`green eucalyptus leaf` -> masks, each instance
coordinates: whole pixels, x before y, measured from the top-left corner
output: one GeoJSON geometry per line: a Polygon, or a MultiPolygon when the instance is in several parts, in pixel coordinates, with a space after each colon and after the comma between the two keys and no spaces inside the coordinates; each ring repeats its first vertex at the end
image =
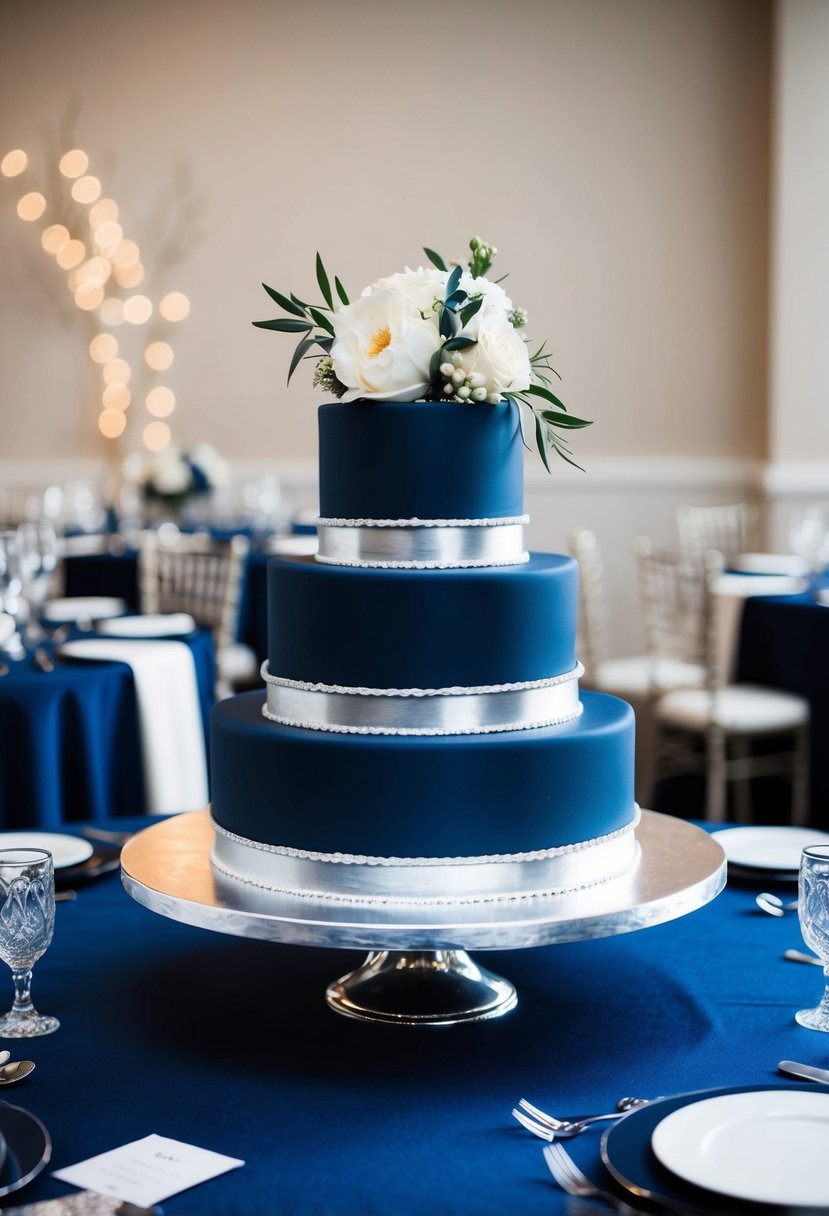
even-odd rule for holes
{"type": "Polygon", "coordinates": [[[548,472],[551,472],[547,451],[546,438],[542,422],[539,417],[535,414],[535,425],[536,441],[539,453],[548,472]]]}
{"type": "Polygon", "coordinates": [[[254,326],[266,329],[292,333],[308,332],[314,328],[311,322],[290,318],[278,318],[278,319],[267,321],[257,321],[253,322],[254,326]]]}
{"type": "Polygon", "coordinates": [[[329,280],[318,251],[316,257],[316,271],[317,281],[325,301],[329,308],[333,310],[333,300],[329,280]]]}
{"type": "Polygon", "coordinates": [[[304,308],[295,303],[290,299],[264,283],[263,282],[262,286],[273,300],[286,311],[297,316],[304,316],[305,312],[304,308]]]}
{"type": "Polygon", "coordinates": [[[317,334],[314,338],[314,342],[327,353],[331,351],[334,341],[334,337],[321,337],[317,334]]]}
{"type": "Polygon", "coordinates": [[[457,289],[464,269],[460,266],[456,266],[450,274],[446,284],[445,294],[447,300],[451,295],[457,289]]]}
{"type": "Polygon", "coordinates": [[[550,411],[540,411],[540,415],[548,424],[569,429],[580,429],[592,425],[592,421],[588,420],[583,420],[567,414],[557,414],[550,411]]]}
{"type": "Polygon", "coordinates": [[[539,385],[532,385],[525,391],[534,396],[538,396],[551,403],[561,410],[566,412],[566,407],[561,400],[557,397],[549,390],[539,385]]]}
{"type": "Polygon", "coordinates": [[[448,268],[443,258],[436,252],[424,246],[423,251],[435,267],[441,271],[447,271],[448,268]]]}
{"type": "Polygon", "coordinates": [[[462,325],[466,326],[470,320],[474,317],[481,308],[483,303],[483,296],[471,302],[462,310],[460,315],[462,325]]]}
{"type": "Polygon", "coordinates": [[[290,294],[290,298],[293,303],[305,311],[308,307],[307,303],[301,300],[292,292],[290,294]]]}
{"type": "Polygon", "coordinates": [[[298,365],[309,349],[315,345],[315,339],[311,337],[306,337],[301,340],[297,346],[291,361],[288,373],[287,382],[289,384],[292,376],[298,365]]]}
{"type": "Polygon", "coordinates": [[[444,301],[445,306],[449,307],[453,307],[457,304],[462,304],[468,297],[468,293],[462,289],[457,289],[449,296],[444,301]]]}
{"type": "Polygon", "coordinates": [[[448,351],[460,350],[477,344],[477,340],[464,335],[450,337],[443,345],[443,350],[448,351]]]}
{"type": "Polygon", "coordinates": [[[331,321],[324,313],[313,307],[309,307],[309,313],[318,326],[334,336],[334,329],[331,321]]]}
{"type": "Polygon", "coordinates": [[[340,300],[343,305],[349,305],[349,298],[343,286],[338,277],[335,276],[335,287],[340,300]]]}
{"type": "Polygon", "coordinates": [[[430,361],[429,372],[429,377],[430,383],[437,379],[440,366],[442,359],[442,349],[438,348],[433,354],[430,361]]]}

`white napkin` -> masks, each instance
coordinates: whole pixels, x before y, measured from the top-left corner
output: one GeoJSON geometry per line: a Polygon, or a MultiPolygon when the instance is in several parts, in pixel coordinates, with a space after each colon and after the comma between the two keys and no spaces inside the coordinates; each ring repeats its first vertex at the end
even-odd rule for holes
{"type": "Polygon", "coordinates": [[[745,598],[760,595],[769,596],[801,593],[808,586],[805,579],[788,575],[751,575],[724,573],[715,578],[713,589],[716,595],[716,625],[721,677],[726,683],[733,680],[737,654],[737,646],[745,598]]]}
{"type": "Polygon", "coordinates": [[[4,646],[14,634],[15,630],[15,622],[13,617],[9,614],[4,612],[0,612],[0,649],[4,646]]]}
{"type": "Polygon", "coordinates": [[[97,632],[115,637],[132,638],[148,638],[186,635],[193,632],[196,627],[195,619],[189,614],[181,612],[166,614],[149,614],[121,617],[99,622],[97,626],[97,632]]]}
{"type": "Polygon", "coordinates": [[[138,707],[148,808],[149,814],[165,814],[204,808],[208,802],[207,768],[204,736],[193,653],[185,643],[172,641],[123,640],[94,638],[69,642],[60,648],[60,654],[82,659],[125,662],[133,669],[138,707]]]}

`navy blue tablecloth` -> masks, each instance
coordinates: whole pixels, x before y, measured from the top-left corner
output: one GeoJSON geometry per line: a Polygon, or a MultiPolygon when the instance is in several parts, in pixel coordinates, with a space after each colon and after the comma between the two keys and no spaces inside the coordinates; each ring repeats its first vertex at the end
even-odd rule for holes
{"type": "MultiPolygon", "coordinates": [[[[167,1216],[504,1216],[553,1216],[567,1209],[542,1160],[541,1144],[513,1122],[509,1111],[521,1096],[560,1115],[611,1109],[621,1095],[653,1096],[728,1085],[777,1083],[776,1062],[787,1057],[828,1064],[829,1037],[796,1026],[793,1013],[818,1001],[824,981],[819,968],[784,962],[784,949],[803,946],[795,917],[776,920],[754,908],[755,885],[729,887],[709,906],[673,922],[616,938],[475,956],[517,984],[519,1008],[501,1020],[451,1028],[386,1027],[349,1021],[328,1010],[323,997],[326,984],[362,961],[360,953],[297,947],[224,936],[165,919],[133,903],[112,875],[78,891],[76,902],[59,905],[54,942],[33,973],[35,1004],[62,1020],[57,1034],[24,1044],[37,1069],[22,1085],[3,1094],[43,1118],[55,1142],[51,1168],[59,1168],[154,1132],[244,1159],[246,1166],[163,1203],[167,1216]]],[[[599,1177],[599,1132],[594,1130],[567,1145],[583,1167],[599,1177]]],[[[18,1197],[21,1202],[57,1196],[71,1189],[44,1173],[18,1197]]],[[[3,1001],[12,997],[9,976],[0,985],[3,1001]]]]}
{"type": "Polygon", "coordinates": [[[811,822],[816,826],[829,830],[829,675],[829,607],[817,603],[812,596],[805,594],[795,596],[746,598],[743,610],[737,665],[737,679],[741,682],[769,685],[808,698],[811,716],[810,781],[811,822]]]}
{"type": "MultiPolygon", "coordinates": [[[[53,673],[40,672],[30,656],[18,662],[7,662],[11,672],[0,680],[0,825],[5,829],[28,827],[55,829],[67,823],[143,813],[146,808],[141,746],[132,668],[123,663],[56,659],[53,673]]],[[[215,668],[213,641],[208,630],[201,630],[183,639],[193,651],[206,738],[210,711],[214,700],[215,668]]]]}

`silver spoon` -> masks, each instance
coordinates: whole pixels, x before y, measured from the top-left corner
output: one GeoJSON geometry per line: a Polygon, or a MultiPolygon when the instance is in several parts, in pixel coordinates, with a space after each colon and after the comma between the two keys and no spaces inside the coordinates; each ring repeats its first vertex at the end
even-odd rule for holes
{"type": "Polygon", "coordinates": [[[0,1086],[14,1084],[22,1080],[32,1072],[35,1067],[35,1063],[30,1060],[21,1060],[8,1063],[0,1067],[0,1086]]]}
{"type": "Polygon", "coordinates": [[[787,949],[784,953],[784,960],[812,964],[823,966],[823,960],[819,958],[802,951],[794,949],[787,949]]]}
{"type": "Polygon", "coordinates": [[[755,902],[759,908],[769,914],[777,917],[781,917],[788,911],[795,911],[798,907],[797,901],[785,903],[777,896],[771,893],[763,892],[756,896],[755,902]]]}

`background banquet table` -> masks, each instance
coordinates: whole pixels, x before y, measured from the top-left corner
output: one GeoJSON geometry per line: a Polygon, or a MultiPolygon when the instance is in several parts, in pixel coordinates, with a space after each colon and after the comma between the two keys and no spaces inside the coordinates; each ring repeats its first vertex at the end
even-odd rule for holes
{"type": "MultiPolygon", "coordinates": [[[[275,1216],[496,1216],[508,1212],[542,1216],[565,1212],[566,1204],[543,1163],[540,1142],[513,1122],[510,1109],[522,1096],[561,1116],[610,1109],[621,1095],[653,1096],[721,1086],[777,1083],[776,1064],[782,1057],[826,1064],[829,1042],[794,1023],[795,1010],[816,1003],[822,989],[821,969],[783,961],[786,947],[803,947],[796,918],[772,919],[753,905],[759,886],[730,884],[710,905],[674,922],[615,938],[475,956],[517,984],[519,1007],[504,1019],[452,1028],[387,1027],[350,1021],[329,1011],[322,998],[326,984],[361,961],[360,952],[305,948],[223,936],[159,917],[130,900],[115,873],[79,889],[76,901],[59,905],[54,942],[35,969],[35,1004],[62,1020],[57,1034],[24,1044],[38,1068],[23,1084],[3,1095],[42,1118],[54,1139],[53,1170],[154,1132],[246,1160],[245,1166],[163,1203],[166,1216],[247,1216],[259,1212],[275,1216]]],[[[567,1145],[584,1168],[596,1173],[600,1135],[595,1129],[567,1145]]],[[[46,1171],[18,1197],[31,1202],[70,1191],[46,1171]]]]}
{"type": "MultiPolygon", "coordinates": [[[[146,809],[142,752],[133,671],[127,663],[55,659],[55,670],[49,674],[37,669],[30,654],[18,662],[8,661],[9,674],[0,679],[0,822],[4,829],[27,827],[54,829],[66,823],[143,813],[146,809]]],[[[214,697],[215,665],[211,632],[201,629],[183,639],[193,652],[203,724],[206,733],[214,697]]],[[[53,647],[45,648],[54,657],[53,647]]],[[[89,633],[72,636],[91,637],[89,633]]]]}
{"type": "Polygon", "coordinates": [[[761,684],[782,689],[806,697],[810,704],[810,789],[811,823],[820,828],[829,826],[829,664],[829,606],[816,601],[812,595],[804,593],[777,597],[758,596],[746,599],[742,614],[737,662],[737,679],[741,682],[761,684]]]}
{"type": "MultiPolygon", "coordinates": [[[[64,593],[68,596],[117,596],[125,601],[130,611],[139,611],[138,572],[138,556],[135,550],[126,547],[122,552],[85,553],[66,557],[64,561],[64,593]]],[[[261,549],[252,546],[247,556],[239,612],[238,640],[251,648],[261,662],[267,656],[267,564],[270,556],[261,549]]],[[[230,534],[215,533],[217,539],[227,538],[230,534]]]]}

